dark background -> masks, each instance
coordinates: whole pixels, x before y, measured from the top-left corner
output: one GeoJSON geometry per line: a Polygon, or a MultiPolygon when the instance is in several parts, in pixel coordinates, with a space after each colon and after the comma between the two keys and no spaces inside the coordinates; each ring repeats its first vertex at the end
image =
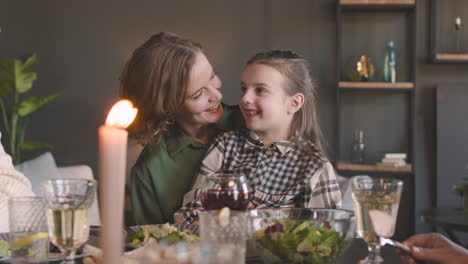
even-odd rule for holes
{"type": "MultiPolygon", "coordinates": [[[[37,51],[40,62],[33,67],[39,77],[30,93],[39,96],[57,92],[61,94],[59,99],[33,115],[27,137],[32,140],[44,141],[54,145],[53,153],[58,166],[89,164],[97,174],[97,127],[103,123],[110,106],[118,99],[118,77],[123,65],[134,49],[157,31],[171,31],[203,43],[206,54],[222,79],[225,102],[233,104],[238,102],[240,74],[247,59],[261,49],[281,48],[294,50],[310,60],[319,87],[320,99],[319,111],[321,123],[332,157],[334,148],[336,69],[335,61],[336,29],[334,0],[244,0],[162,1],[142,0],[134,1],[114,0],[110,1],[0,0],[0,58],[11,57],[24,58],[37,51]]],[[[468,83],[468,64],[429,64],[429,0],[418,0],[417,10],[416,103],[414,150],[416,212],[436,204],[436,122],[435,85],[442,83],[468,83]]],[[[388,120],[403,125],[410,116],[405,99],[397,95],[383,98],[370,92],[363,97],[351,96],[343,107],[356,112],[360,119],[351,118],[343,119],[342,150],[345,155],[357,121],[364,128],[370,151],[386,139],[381,135],[389,135],[387,151],[405,149],[399,145],[407,135],[403,126],[384,127],[388,120]]],[[[381,75],[385,45],[390,36],[395,38],[397,57],[398,77],[407,80],[405,47],[398,40],[404,17],[372,14],[372,24],[351,14],[344,21],[343,41],[347,53],[358,55],[370,53],[377,70],[376,79],[381,75]],[[356,38],[366,40],[365,45],[356,38]]],[[[415,215],[416,232],[428,230],[415,215]]],[[[461,180],[463,176],[447,171],[447,177],[461,180]]],[[[443,23],[442,19],[452,19],[448,8],[438,23],[443,23]]],[[[443,3],[456,9],[456,0],[450,0],[443,3]]],[[[456,195],[445,197],[459,205],[456,195]]],[[[38,153],[30,153],[28,157],[35,157],[38,153]]],[[[449,111],[445,118],[451,119],[449,111]]]]}

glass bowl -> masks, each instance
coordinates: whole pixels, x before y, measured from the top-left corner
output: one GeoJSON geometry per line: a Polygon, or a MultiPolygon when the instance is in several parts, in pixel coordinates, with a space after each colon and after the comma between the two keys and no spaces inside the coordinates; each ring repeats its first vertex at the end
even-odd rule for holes
{"type": "Polygon", "coordinates": [[[314,209],[292,208],[279,208],[275,209],[259,209],[249,211],[250,218],[249,227],[250,241],[256,253],[261,256],[265,263],[305,263],[322,264],[333,263],[336,258],[343,253],[345,249],[349,246],[354,237],[355,232],[354,219],[354,213],[350,211],[337,209],[314,209]]]}

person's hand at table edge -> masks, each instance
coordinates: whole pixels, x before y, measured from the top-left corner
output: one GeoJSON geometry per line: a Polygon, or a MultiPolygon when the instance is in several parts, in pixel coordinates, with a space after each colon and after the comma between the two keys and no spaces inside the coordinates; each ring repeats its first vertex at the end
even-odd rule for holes
{"type": "Polygon", "coordinates": [[[400,255],[403,260],[411,264],[422,263],[422,261],[431,261],[431,263],[444,264],[461,264],[468,263],[468,250],[456,244],[445,237],[437,233],[430,233],[428,234],[421,234],[412,236],[403,242],[405,244],[411,248],[411,255],[406,254],[399,252],[400,255]]]}

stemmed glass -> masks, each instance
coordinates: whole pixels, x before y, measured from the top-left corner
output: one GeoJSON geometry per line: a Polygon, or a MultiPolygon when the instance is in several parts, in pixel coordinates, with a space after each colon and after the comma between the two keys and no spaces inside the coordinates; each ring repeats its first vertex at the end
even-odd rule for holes
{"type": "Polygon", "coordinates": [[[76,250],[88,240],[89,233],[88,212],[95,198],[97,182],[93,180],[77,179],[53,179],[41,183],[41,187],[47,208],[46,216],[49,229],[49,236],[52,243],[57,246],[64,255],[64,260],[61,264],[69,264],[74,263],[74,258],[76,250]]]}
{"type": "Polygon", "coordinates": [[[396,179],[361,177],[354,177],[352,180],[352,195],[355,202],[356,226],[357,234],[367,242],[369,253],[367,257],[359,262],[362,264],[372,264],[384,262],[379,252],[381,247],[379,237],[389,238],[393,236],[395,228],[401,194],[402,193],[403,181],[396,179]]]}
{"type": "Polygon", "coordinates": [[[213,210],[220,209],[224,207],[228,207],[232,210],[243,211],[247,210],[250,201],[250,197],[247,179],[243,174],[233,174],[219,173],[207,176],[207,180],[200,194],[200,198],[202,205],[205,210],[213,210]]]}

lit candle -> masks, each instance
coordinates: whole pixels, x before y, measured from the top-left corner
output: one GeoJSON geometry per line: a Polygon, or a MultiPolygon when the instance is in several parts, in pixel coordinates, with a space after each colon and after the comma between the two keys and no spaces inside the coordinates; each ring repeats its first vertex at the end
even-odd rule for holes
{"type": "Polygon", "coordinates": [[[124,198],[126,162],[127,142],[128,134],[125,128],[132,123],[137,113],[137,109],[133,107],[132,103],[126,100],[121,100],[114,105],[108,114],[105,125],[99,127],[99,155],[100,207],[102,219],[102,231],[100,239],[101,247],[103,251],[103,256],[104,264],[114,264],[121,263],[121,256],[123,252],[123,237],[122,233],[123,227],[124,198]]]}

